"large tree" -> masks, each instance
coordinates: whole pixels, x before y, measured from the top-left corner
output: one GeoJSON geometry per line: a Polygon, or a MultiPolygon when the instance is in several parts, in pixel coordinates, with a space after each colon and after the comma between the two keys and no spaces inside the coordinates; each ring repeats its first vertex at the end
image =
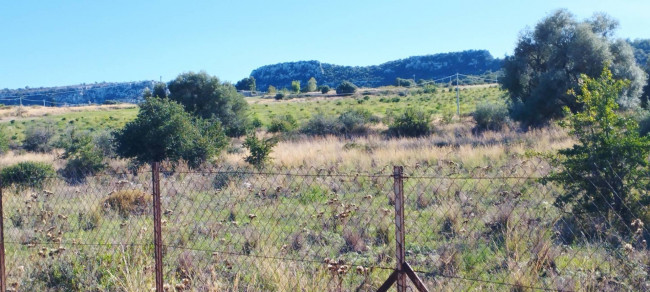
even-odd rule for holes
{"type": "Polygon", "coordinates": [[[504,76],[501,80],[503,87],[509,91],[512,100],[511,111],[513,118],[522,122],[524,126],[538,126],[546,124],[550,120],[564,116],[563,108],[567,107],[573,112],[579,111],[582,105],[576,101],[575,96],[568,94],[570,89],[579,90],[579,81],[581,73],[596,78],[606,64],[610,67],[615,78],[631,80],[630,86],[618,97],[617,101],[623,108],[637,107],[645,80],[645,74],[636,63],[630,46],[626,41],[613,39],[613,34],[618,25],[617,21],[604,14],[597,14],[585,21],[577,21],[574,15],[565,10],[558,10],[538,23],[533,30],[525,30],[520,37],[513,56],[506,57],[504,64],[504,76]]]}
{"type": "Polygon", "coordinates": [[[220,122],[225,129],[227,135],[232,136],[240,136],[245,134],[246,128],[248,122],[247,115],[248,106],[242,95],[238,94],[234,86],[229,83],[222,83],[216,76],[211,76],[204,72],[194,73],[195,72],[182,73],[168,84],[169,98],[183,105],[186,111],[198,117],[205,119],[209,119],[220,122]]]}

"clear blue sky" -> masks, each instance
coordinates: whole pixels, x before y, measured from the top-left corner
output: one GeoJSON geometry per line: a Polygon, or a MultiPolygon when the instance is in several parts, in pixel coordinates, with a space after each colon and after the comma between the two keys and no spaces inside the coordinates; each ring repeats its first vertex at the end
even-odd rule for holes
{"type": "Polygon", "coordinates": [[[488,49],[496,58],[511,54],[520,31],[528,26],[532,27],[544,16],[558,8],[567,8],[582,20],[601,10],[621,21],[617,37],[626,38],[650,38],[650,0],[600,1],[596,0],[534,1],[526,0],[458,1],[404,0],[400,1],[368,0],[292,1],[284,0],[244,1],[151,1],[123,0],[64,1],[4,0],[0,8],[0,88],[39,87],[108,81],[158,80],[169,81],[182,72],[203,70],[224,80],[237,81],[259,66],[289,61],[312,60],[344,65],[371,65],[411,56],[474,49],[488,49]]]}

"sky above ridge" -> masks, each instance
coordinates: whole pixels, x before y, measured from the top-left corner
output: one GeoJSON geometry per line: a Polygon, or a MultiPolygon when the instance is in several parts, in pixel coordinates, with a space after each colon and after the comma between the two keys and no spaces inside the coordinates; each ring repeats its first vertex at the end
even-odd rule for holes
{"type": "Polygon", "coordinates": [[[527,27],[532,27],[545,16],[559,8],[566,8],[581,20],[589,17],[596,12],[605,12],[620,22],[617,38],[650,38],[650,0],[599,1],[595,0],[535,1],[510,0],[476,1],[463,0],[453,1],[408,0],[308,1],[288,0],[268,1],[121,1],[44,1],[22,0],[18,1],[3,1],[0,11],[0,88],[14,88],[69,85],[82,83],[157,80],[169,81],[182,72],[203,70],[224,80],[234,82],[249,75],[252,70],[260,66],[289,61],[313,60],[342,65],[365,66],[413,56],[484,48],[499,58],[512,53],[520,32],[527,27]]]}

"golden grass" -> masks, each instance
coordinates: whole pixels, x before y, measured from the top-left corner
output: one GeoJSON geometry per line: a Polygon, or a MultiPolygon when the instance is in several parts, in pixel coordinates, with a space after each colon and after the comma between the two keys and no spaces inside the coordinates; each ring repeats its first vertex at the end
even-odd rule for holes
{"type": "MultiPolygon", "coordinates": [[[[455,135],[454,129],[440,129],[439,134],[418,138],[395,138],[387,139],[377,135],[348,139],[333,136],[323,137],[307,137],[300,139],[280,142],[273,150],[271,155],[273,163],[290,167],[307,166],[324,166],[335,165],[354,170],[362,169],[366,170],[398,164],[412,165],[440,160],[449,160],[462,163],[469,166],[484,166],[494,161],[501,161],[513,155],[524,155],[527,151],[544,152],[569,147],[574,143],[561,129],[553,128],[543,129],[526,132],[505,131],[499,132],[487,132],[478,136],[473,135],[467,127],[460,129],[461,135],[455,135]]],[[[243,158],[247,153],[223,154],[222,159],[226,162],[237,165],[243,164],[243,158]]]]}
{"type": "Polygon", "coordinates": [[[54,107],[32,106],[26,106],[22,107],[14,106],[9,106],[0,108],[0,122],[6,121],[14,119],[27,118],[41,117],[49,115],[59,115],[73,112],[102,111],[122,109],[133,108],[138,105],[123,103],[125,104],[107,105],[74,106],[70,107],[54,107]]]}
{"type": "Polygon", "coordinates": [[[10,151],[5,154],[0,156],[0,167],[11,165],[21,162],[29,161],[38,162],[51,163],[55,164],[59,155],[57,152],[40,153],[26,152],[10,151]]]}

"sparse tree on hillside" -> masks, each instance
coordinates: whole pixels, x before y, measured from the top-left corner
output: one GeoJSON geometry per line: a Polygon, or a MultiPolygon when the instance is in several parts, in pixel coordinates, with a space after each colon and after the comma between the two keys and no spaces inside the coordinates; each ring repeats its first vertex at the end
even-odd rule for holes
{"type": "Polygon", "coordinates": [[[546,124],[550,120],[564,116],[563,107],[567,107],[574,113],[580,110],[582,105],[576,101],[575,97],[567,93],[570,89],[579,90],[579,80],[581,73],[593,77],[599,75],[602,68],[609,63],[615,78],[631,80],[631,86],[621,94],[617,101],[622,106],[630,108],[638,105],[644,80],[644,74],[636,64],[630,45],[624,41],[612,39],[613,32],[617,25],[616,21],[603,14],[597,14],[592,19],[580,22],[575,20],[575,16],[565,10],[559,10],[539,22],[533,31],[525,31],[519,39],[514,55],[506,58],[503,66],[505,75],[501,80],[503,87],[509,91],[512,100],[511,113],[514,119],[522,122],[526,126],[538,126],[546,124]]]}
{"type": "Polygon", "coordinates": [[[242,96],[236,92],[235,87],[228,83],[222,83],[216,76],[211,76],[204,72],[197,73],[189,72],[180,75],[168,85],[170,99],[183,105],[186,111],[198,117],[205,119],[209,119],[220,122],[223,126],[227,135],[232,137],[244,135],[248,122],[247,113],[248,105],[242,96]]]}

